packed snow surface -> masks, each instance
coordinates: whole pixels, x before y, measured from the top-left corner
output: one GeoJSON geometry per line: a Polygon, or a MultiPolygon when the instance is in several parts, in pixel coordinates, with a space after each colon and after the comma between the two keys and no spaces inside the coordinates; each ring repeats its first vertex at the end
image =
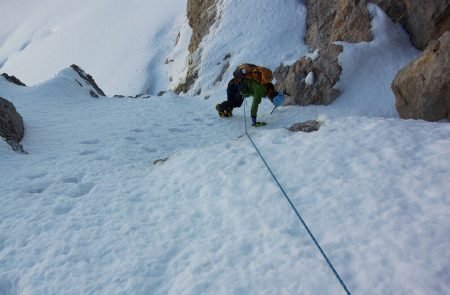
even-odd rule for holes
{"type": "MultiPolygon", "coordinates": [[[[11,99],[26,121],[27,135],[22,142],[29,155],[13,153],[5,143],[0,142],[1,156],[0,289],[4,294],[96,293],[119,294],[278,293],[333,294],[342,293],[339,285],[273,181],[244,134],[244,113],[236,109],[233,119],[219,119],[214,110],[214,102],[192,97],[182,97],[171,94],[147,99],[93,99],[69,78],[68,69],[52,80],[33,88],[15,87],[1,80],[1,95],[11,99]]],[[[269,122],[266,127],[250,130],[250,134],[339,272],[353,293],[378,294],[391,290],[398,294],[445,293],[449,291],[449,184],[448,180],[450,129],[449,124],[366,117],[327,117],[327,107],[301,108],[282,108],[270,115],[271,105],[266,100],[260,108],[261,120],[269,122]],[[317,118],[324,121],[320,131],[310,134],[289,132],[285,128],[295,122],[317,118]]]]}
{"type": "MultiPolygon", "coordinates": [[[[72,69],[65,69],[48,81],[31,87],[14,86],[0,76],[0,95],[13,102],[25,121],[26,133],[22,143],[28,154],[14,153],[6,143],[0,142],[0,294],[343,294],[343,290],[277,186],[245,134],[243,108],[235,109],[232,118],[220,119],[213,106],[224,98],[227,78],[212,86],[222,66],[214,63],[226,53],[231,52],[230,69],[240,62],[266,63],[270,68],[306,53],[304,45],[289,49],[284,29],[296,21],[300,24],[298,42],[302,39],[304,7],[295,0],[275,11],[276,18],[265,17],[270,23],[251,24],[240,16],[241,25],[250,27],[249,36],[232,26],[232,17],[245,15],[228,1],[223,1],[221,23],[211,29],[225,38],[205,40],[203,65],[208,65],[213,75],[203,66],[198,86],[205,85],[212,97],[179,96],[169,92],[162,96],[145,99],[117,98],[92,98],[86,86],[77,84],[72,69]],[[270,36],[264,35],[274,23],[278,25],[280,40],[272,40],[272,51],[261,42],[270,36]],[[236,38],[255,38],[241,50],[231,45],[232,27],[237,30],[236,38]],[[287,8],[297,16],[282,18],[287,8]],[[249,58],[260,47],[261,57],[249,58]]],[[[330,106],[282,107],[270,114],[273,107],[267,99],[260,105],[258,120],[267,122],[267,126],[249,129],[249,133],[274,173],[348,287],[352,294],[450,294],[450,183],[448,179],[450,163],[450,124],[398,119],[389,85],[396,72],[418,54],[410,45],[405,33],[372,4],[374,42],[346,45],[340,59],[343,71],[339,86],[343,94],[330,106]],[[295,123],[312,119],[322,121],[321,130],[311,133],[292,133],[285,129],[295,123]]],[[[168,24],[156,34],[142,35],[161,42],[154,46],[148,65],[156,65],[146,73],[152,78],[178,71],[189,34],[183,21],[167,11],[157,24],[168,24]],[[173,26],[182,28],[178,47],[168,50],[166,39],[177,33],[173,26]],[[156,62],[166,57],[167,51],[178,58],[166,68],[156,62]]],[[[8,56],[4,66],[33,76],[18,59],[27,59],[25,52],[36,46],[29,54],[38,52],[39,41],[35,39],[16,55],[5,52],[30,32],[28,26],[17,28],[11,15],[7,24],[0,32],[0,57],[8,56]]],[[[52,16],[48,26],[52,34],[42,38],[57,38],[59,27],[52,27],[54,21],[70,28],[86,18],[69,13],[76,7],[61,5],[52,16]]],[[[240,1],[245,7],[267,16],[280,1],[250,7],[251,1],[240,1]]],[[[116,83],[116,70],[99,77],[89,67],[85,68],[101,85],[116,83]]],[[[132,80],[132,75],[123,89],[141,89],[144,79],[132,80]]],[[[105,34],[106,43],[95,56],[106,57],[112,38],[105,34]]],[[[114,56],[119,68],[130,69],[128,61],[114,56]]],[[[142,20],[138,17],[113,25],[114,29],[142,20]]],[[[106,1],[97,1],[94,8],[109,7],[106,1]]],[[[25,6],[24,16],[37,7],[25,6]]],[[[28,18],[31,28],[37,22],[28,18]]],[[[137,6],[148,4],[135,0],[137,6]]],[[[95,68],[106,71],[99,63],[95,68]]]]}

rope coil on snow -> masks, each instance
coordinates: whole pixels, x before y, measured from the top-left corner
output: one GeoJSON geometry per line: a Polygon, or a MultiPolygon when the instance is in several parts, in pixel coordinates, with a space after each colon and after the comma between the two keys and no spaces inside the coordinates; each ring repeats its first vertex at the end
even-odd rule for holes
{"type": "Polygon", "coordinates": [[[244,118],[245,132],[250,141],[261,159],[279,188],[289,203],[291,207],[302,224],[308,233],[308,234],[318,249],[340,284],[347,294],[351,294],[344,282],[325,253],[313,234],[296,208],[288,196],[284,189],[260,152],[258,148],[252,139],[248,132],[247,124],[246,111],[246,100],[244,106],[244,118]]]}

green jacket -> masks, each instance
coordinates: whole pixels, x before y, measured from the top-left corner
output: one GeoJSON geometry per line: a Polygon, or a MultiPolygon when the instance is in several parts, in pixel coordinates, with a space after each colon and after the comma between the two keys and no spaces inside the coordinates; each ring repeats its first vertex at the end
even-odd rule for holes
{"type": "Polygon", "coordinates": [[[244,97],[248,97],[251,96],[253,97],[253,101],[251,109],[251,114],[252,118],[257,116],[258,107],[261,102],[262,98],[266,96],[267,94],[267,90],[268,90],[266,85],[260,84],[253,80],[247,79],[243,79],[242,82],[243,86],[240,92],[244,97]]]}

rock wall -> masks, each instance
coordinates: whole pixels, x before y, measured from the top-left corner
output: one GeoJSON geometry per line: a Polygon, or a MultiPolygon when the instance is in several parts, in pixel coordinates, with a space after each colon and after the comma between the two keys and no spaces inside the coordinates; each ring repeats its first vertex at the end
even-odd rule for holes
{"type": "Polygon", "coordinates": [[[450,0],[372,0],[372,2],[380,6],[390,17],[395,23],[401,23],[408,33],[409,33],[412,44],[417,48],[423,51],[431,41],[440,37],[445,31],[450,30],[450,0]]]}
{"type": "Polygon", "coordinates": [[[437,121],[443,119],[450,119],[450,30],[442,35],[440,39],[431,42],[422,55],[408,65],[397,74],[392,84],[392,89],[396,97],[396,106],[401,118],[408,119],[421,119],[429,121],[437,121]]]}
{"type": "Polygon", "coordinates": [[[187,15],[189,22],[189,24],[193,31],[188,49],[190,53],[195,52],[203,39],[209,32],[210,27],[213,25],[216,20],[217,14],[217,0],[188,0],[187,5],[187,15]]]}
{"type": "Polygon", "coordinates": [[[9,101],[1,97],[0,98],[0,136],[4,138],[7,143],[16,151],[20,151],[23,152],[23,146],[19,143],[22,139],[24,135],[24,124],[23,120],[21,116],[17,111],[13,104],[9,101]]]}
{"type": "Polygon", "coordinates": [[[305,40],[311,51],[320,48],[326,47],[331,43],[335,41],[344,41],[353,43],[372,40],[370,29],[370,16],[367,8],[367,4],[366,0],[306,0],[307,11],[307,31],[305,36],[305,40]]]}
{"type": "Polygon", "coordinates": [[[279,90],[284,90],[291,95],[286,96],[285,105],[304,105],[316,104],[329,105],[340,95],[340,90],[333,88],[336,83],[339,79],[340,74],[342,70],[338,62],[338,57],[344,48],[340,45],[332,44],[322,49],[318,52],[318,56],[314,59],[307,57],[302,58],[290,66],[281,66],[274,71],[274,76],[277,81],[275,87],[279,90]]]}
{"type": "Polygon", "coordinates": [[[185,80],[176,87],[174,91],[178,94],[182,92],[186,93],[191,89],[198,77],[198,66],[201,60],[201,50],[199,46],[204,37],[208,34],[211,27],[217,20],[217,10],[218,0],[188,0],[187,5],[187,15],[191,29],[192,27],[192,35],[188,49],[189,53],[188,65],[185,80]]]}

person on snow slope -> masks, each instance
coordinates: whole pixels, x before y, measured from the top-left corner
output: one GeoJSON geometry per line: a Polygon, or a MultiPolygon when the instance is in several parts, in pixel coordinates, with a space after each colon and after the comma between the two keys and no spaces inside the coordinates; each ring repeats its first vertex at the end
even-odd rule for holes
{"type": "Polygon", "coordinates": [[[237,67],[237,68],[233,73],[234,78],[229,81],[227,89],[227,100],[215,106],[218,112],[220,117],[231,117],[233,108],[240,107],[243,102],[245,97],[253,96],[253,102],[251,108],[251,112],[252,126],[257,127],[266,125],[266,122],[257,122],[257,114],[259,105],[261,102],[263,97],[268,97],[275,106],[281,106],[284,102],[284,98],[283,94],[276,91],[274,86],[271,82],[273,78],[272,73],[269,69],[250,64],[244,64],[237,67]]]}

